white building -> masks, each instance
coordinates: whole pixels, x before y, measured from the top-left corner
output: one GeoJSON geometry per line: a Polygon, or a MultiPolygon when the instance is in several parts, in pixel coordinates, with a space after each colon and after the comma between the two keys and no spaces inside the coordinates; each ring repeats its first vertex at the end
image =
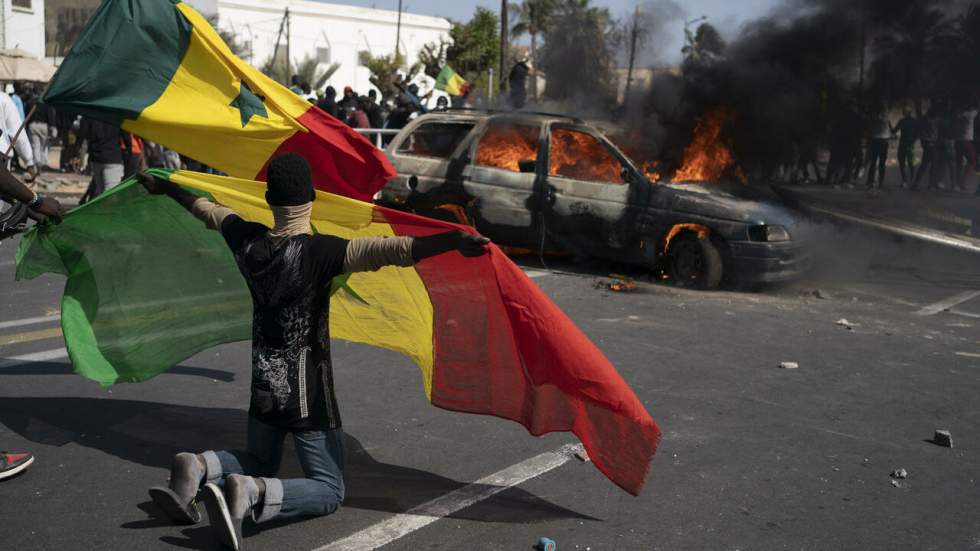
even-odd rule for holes
{"type": "Polygon", "coordinates": [[[44,57],[45,53],[45,7],[44,0],[0,0],[0,49],[9,49],[18,48],[26,51],[39,58],[44,57]]]}
{"type": "MultiPolygon", "coordinates": [[[[341,66],[328,81],[341,95],[344,87],[350,85],[361,95],[371,89],[368,70],[359,64],[358,53],[365,50],[376,56],[392,54],[395,50],[398,13],[394,11],[365,8],[303,0],[189,0],[204,15],[217,15],[219,28],[235,33],[245,49],[244,59],[259,68],[273,55],[278,37],[282,52],[288,39],[290,57],[296,66],[307,56],[315,57],[324,69],[335,62],[341,66]],[[285,28],[279,32],[287,7],[290,13],[288,35],[285,28]]],[[[423,45],[447,39],[451,23],[443,18],[424,16],[403,12],[401,17],[400,50],[410,65],[417,61],[417,54],[423,45]]]]}

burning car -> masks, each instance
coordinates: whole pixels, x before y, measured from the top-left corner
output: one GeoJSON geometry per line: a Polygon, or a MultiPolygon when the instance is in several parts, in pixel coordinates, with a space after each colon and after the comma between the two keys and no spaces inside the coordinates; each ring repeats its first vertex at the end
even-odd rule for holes
{"type": "Polygon", "coordinates": [[[571,117],[521,112],[506,113],[471,110],[452,110],[419,116],[390,142],[386,152],[399,173],[377,195],[378,204],[471,225],[499,244],[539,251],[562,251],[646,267],[681,285],[707,289],[718,287],[723,281],[746,283],[773,282],[795,278],[809,266],[805,248],[793,238],[801,221],[795,214],[746,185],[735,182],[697,182],[692,168],[686,166],[683,181],[657,182],[658,175],[643,171],[595,127],[571,117]]]}

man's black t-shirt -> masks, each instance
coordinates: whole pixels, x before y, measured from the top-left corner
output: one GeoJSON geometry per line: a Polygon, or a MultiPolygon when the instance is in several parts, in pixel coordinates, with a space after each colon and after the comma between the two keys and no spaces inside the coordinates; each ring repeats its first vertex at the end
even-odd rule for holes
{"type": "Polygon", "coordinates": [[[292,430],[320,430],[340,428],[341,422],[333,386],[329,336],[329,289],[331,280],[342,273],[348,240],[330,236],[297,235],[275,243],[267,237],[268,228],[261,224],[246,221],[233,214],[224,220],[221,230],[247,283],[253,300],[252,371],[250,415],[268,424],[292,430]]]}

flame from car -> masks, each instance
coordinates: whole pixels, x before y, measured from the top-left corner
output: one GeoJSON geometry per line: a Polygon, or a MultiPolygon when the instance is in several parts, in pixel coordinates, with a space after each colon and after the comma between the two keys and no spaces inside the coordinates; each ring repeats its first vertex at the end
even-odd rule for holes
{"type": "Polygon", "coordinates": [[[698,237],[698,239],[704,240],[709,238],[711,232],[709,228],[703,225],[686,223],[687,224],[678,224],[672,227],[665,238],[663,247],[662,247],[660,255],[663,256],[669,249],[671,243],[676,236],[685,231],[692,232],[698,237]]]}
{"type": "Polygon", "coordinates": [[[549,175],[582,180],[622,184],[622,164],[595,138],[585,133],[565,128],[558,128],[551,131],[549,175]]]}
{"type": "Polygon", "coordinates": [[[673,181],[711,181],[718,180],[728,171],[734,172],[741,180],[745,180],[741,170],[737,165],[734,154],[725,139],[724,131],[736,121],[736,113],[732,107],[722,106],[699,117],[693,135],[691,143],[685,148],[683,164],[673,177],[673,181]]]}
{"type": "Polygon", "coordinates": [[[519,161],[535,161],[537,157],[538,136],[539,132],[537,127],[521,125],[498,125],[490,127],[479,143],[477,151],[477,165],[504,169],[516,172],[520,171],[519,161]]]}

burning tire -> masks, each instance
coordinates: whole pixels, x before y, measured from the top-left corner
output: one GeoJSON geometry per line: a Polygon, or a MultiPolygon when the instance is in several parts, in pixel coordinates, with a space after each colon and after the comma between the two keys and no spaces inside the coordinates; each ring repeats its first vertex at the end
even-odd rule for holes
{"type": "Polygon", "coordinates": [[[722,281],[723,271],[723,262],[721,254],[717,246],[707,237],[700,237],[694,232],[683,232],[672,240],[667,251],[667,273],[675,285],[699,289],[717,289],[722,281]]]}

